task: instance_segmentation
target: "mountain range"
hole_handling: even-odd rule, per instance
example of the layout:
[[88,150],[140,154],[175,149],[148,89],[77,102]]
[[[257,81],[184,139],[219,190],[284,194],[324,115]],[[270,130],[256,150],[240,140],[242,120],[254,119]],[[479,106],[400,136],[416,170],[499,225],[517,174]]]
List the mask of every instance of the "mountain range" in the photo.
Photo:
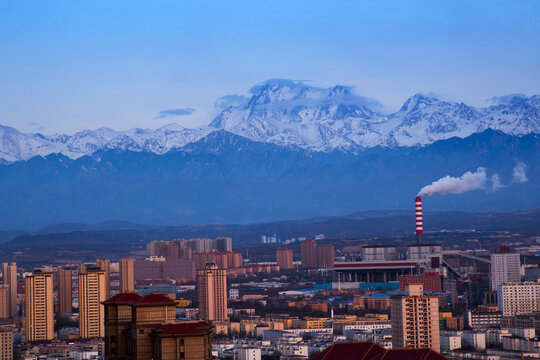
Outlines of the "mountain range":
[[242,102],[227,107],[207,126],[189,129],[177,124],[170,124],[154,130],[137,128],[124,131],[117,131],[107,128],[80,131],[72,135],[63,134],[45,135],[38,133],[25,134],[11,127],[0,126],[0,158],[5,162],[27,160],[33,157],[59,153],[73,159],[99,151],[116,149],[159,154],[177,150],[212,133],[223,130],[251,140],[313,151],[326,152],[337,150],[354,153],[378,146],[388,148],[422,146],[453,137],[465,137],[488,129],[499,130],[506,134],[519,136],[534,133],[540,133],[540,94],[529,97],[516,96],[501,104],[481,108],[440,100],[436,98],[417,94],[408,99],[398,112],[385,115],[372,110],[364,98],[353,94],[351,88],[340,85],[329,88],[320,88],[289,80],[269,80],[251,89],[251,97]]
[[95,223],[116,219],[146,224],[171,225],[210,223],[222,224],[258,222],[341,215],[368,210],[413,210],[413,198],[421,188],[445,176],[457,177],[482,167],[483,182],[474,191],[426,197],[423,204],[428,211],[509,212],[540,207],[540,96],[516,96],[501,104],[480,108],[448,102],[421,95],[410,97],[398,112],[385,115],[370,109],[373,103],[352,93],[350,88],[339,86],[325,89],[287,80],[272,80],[254,87],[249,98],[227,107],[206,127],[187,129],[177,125],[170,125],[154,130],[134,129],[125,131],[107,129],[87,130],[71,135],[24,134],[10,127],[0,126],[0,222],[0,229],[13,230],[20,228],[33,229],[50,224],[67,223]]

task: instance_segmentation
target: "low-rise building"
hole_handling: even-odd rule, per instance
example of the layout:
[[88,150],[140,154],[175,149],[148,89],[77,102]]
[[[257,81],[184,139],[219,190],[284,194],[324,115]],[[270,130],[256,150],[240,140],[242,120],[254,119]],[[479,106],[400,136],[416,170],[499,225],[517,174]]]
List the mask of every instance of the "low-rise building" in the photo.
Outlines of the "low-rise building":
[[470,310],[466,312],[467,325],[472,328],[484,328],[499,327],[501,324],[502,311],[490,311],[474,310]]
[[444,334],[444,333],[440,335],[441,349],[441,351],[450,351],[458,349],[461,349],[462,345],[461,336],[458,334]]
[[301,341],[301,337],[299,341],[297,337],[285,337],[278,340],[276,346],[277,351],[281,354],[281,359],[296,358],[308,358],[309,354],[309,346]]
[[475,350],[480,351],[484,351],[486,348],[486,337],[485,333],[481,332],[465,331],[461,333],[462,345],[463,347],[468,346],[473,347]]

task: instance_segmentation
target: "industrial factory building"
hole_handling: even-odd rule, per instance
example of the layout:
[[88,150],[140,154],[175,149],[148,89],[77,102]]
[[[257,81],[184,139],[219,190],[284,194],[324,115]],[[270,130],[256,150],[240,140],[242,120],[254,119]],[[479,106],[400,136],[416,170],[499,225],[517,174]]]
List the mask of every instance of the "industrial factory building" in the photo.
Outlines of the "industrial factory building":
[[441,244],[412,244],[400,251],[394,247],[390,247],[386,245],[378,246],[370,246],[366,253],[382,253],[386,252],[390,257],[373,260],[369,257],[360,261],[339,263],[334,263],[334,273],[333,288],[339,289],[350,288],[358,288],[359,283],[363,282],[370,283],[375,283],[398,282],[401,275],[417,275],[425,273],[443,274],[442,261],[442,248]]
[[361,283],[383,283],[394,282],[398,283],[400,276],[407,275],[418,275],[426,273],[433,274],[444,274],[442,245],[435,243],[422,243],[423,229],[422,202],[420,197],[415,197],[416,233],[417,240],[416,244],[411,244],[404,248],[399,249],[395,246],[389,245],[367,245],[362,248],[362,261],[334,263],[334,270],[333,289],[358,288]]

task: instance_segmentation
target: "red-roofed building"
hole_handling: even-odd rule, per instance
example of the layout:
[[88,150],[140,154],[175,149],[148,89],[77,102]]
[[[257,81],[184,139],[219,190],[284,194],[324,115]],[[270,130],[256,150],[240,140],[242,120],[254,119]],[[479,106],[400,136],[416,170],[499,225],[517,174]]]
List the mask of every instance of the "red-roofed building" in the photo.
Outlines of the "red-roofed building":
[[165,306],[175,305],[175,302],[169,298],[165,296],[160,293],[153,293],[143,297],[137,301],[133,302],[133,306],[150,306],[167,305]]
[[[176,359],[181,357],[171,357],[172,353],[184,353],[186,359],[211,359],[211,326],[205,322],[176,322],[175,302],[161,294],[155,293],[142,297],[133,293],[117,294],[104,302],[105,308],[105,354],[107,359],[112,360],[128,359],[132,360],[141,359]],[[204,354],[204,357],[194,356],[187,354]],[[161,347],[166,345],[166,349]],[[160,354],[157,358],[155,354]]]
[[353,342],[349,343],[346,342],[342,343],[335,343],[325,350],[311,358],[311,360],[369,360],[374,359],[378,356],[386,352],[387,350],[377,344],[366,342]]
[[120,293],[105,301],[103,305],[112,304],[129,304],[137,301],[143,298],[139,295],[135,293]]
[[368,342],[355,342],[353,343],[335,343],[322,352],[312,357],[310,360],[446,360],[448,359],[432,349],[397,349],[387,350],[376,344]]
[[426,273],[419,275],[401,275],[399,278],[399,287],[401,291],[405,290],[406,285],[415,284],[422,284],[425,291],[429,291],[433,293],[438,293],[442,292],[442,276],[438,274]]
[[448,360],[446,357],[433,350],[429,349],[392,349],[387,351],[375,360]]

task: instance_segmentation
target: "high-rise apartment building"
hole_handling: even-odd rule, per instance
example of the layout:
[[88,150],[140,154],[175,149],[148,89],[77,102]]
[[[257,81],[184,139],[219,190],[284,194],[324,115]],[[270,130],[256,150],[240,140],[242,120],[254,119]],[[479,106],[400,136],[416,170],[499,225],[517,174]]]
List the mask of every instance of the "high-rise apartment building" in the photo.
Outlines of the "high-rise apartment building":
[[439,313],[438,300],[438,296],[427,296],[423,295],[423,285],[406,285],[406,295],[402,296],[394,296],[390,297],[391,307],[392,337],[392,348],[396,349],[407,348],[429,348],[440,353]]
[[301,263],[303,268],[310,269],[317,267],[317,244],[315,240],[305,240],[301,242]]
[[98,338],[104,336],[104,308],[102,304],[106,299],[106,282],[105,271],[98,267],[94,267],[88,266],[85,272],[78,275],[79,283],[79,329],[81,338]]
[[330,269],[334,267],[334,245],[330,244],[322,244],[317,247],[317,262],[318,268],[326,269]]
[[26,336],[26,340],[30,342],[35,341],[42,341],[54,339],[54,327],[53,274],[39,269],[35,269],[33,275],[25,276],[26,311],[25,326]]
[[105,271],[105,287],[106,285],[105,295],[106,299],[110,298],[110,260],[108,259],[97,259],[96,261],[96,265],[100,268]]
[[521,282],[521,272],[520,255],[511,251],[508,247],[504,246],[499,250],[491,253],[490,260],[490,282],[492,291],[497,291],[500,284],[512,282]]
[[499,311],[501,311],[503,316],[512,316],[536,312],[540,312],[540,282],[525,282],[523,283],[506,283],[499,286],[497,296]]
[[0,319],[10,318],[9,294],[9,285],[5,285],[4,284],[0,285]]
[[120,293],[135,292],[134,279],[134,258],[121,258],[119,264],[120,286]]
[[16,263],[2,263],[3,276],[3,280],[4,284],[9,286],[9,309],[10,317],[15,317],[18,315],[17,306],[17,267]]
[[67,313],[73,313],[72,302],[72,269],[69,267],[63,268],[59,267],[57,270],[58,298],[58,315],[63,316]]
[[208,263],[204,269],[197,270],[197,280],[199,299],[199,310],[200,318],[207,321],[223,321],[227,320],[227,291],[226,270],[218,268],[216,264]]
[[293,253],[292,249],[284,248],[278,248],[276,251],[276,260],[277,264],[280,268],[281,269],[293,269]]

